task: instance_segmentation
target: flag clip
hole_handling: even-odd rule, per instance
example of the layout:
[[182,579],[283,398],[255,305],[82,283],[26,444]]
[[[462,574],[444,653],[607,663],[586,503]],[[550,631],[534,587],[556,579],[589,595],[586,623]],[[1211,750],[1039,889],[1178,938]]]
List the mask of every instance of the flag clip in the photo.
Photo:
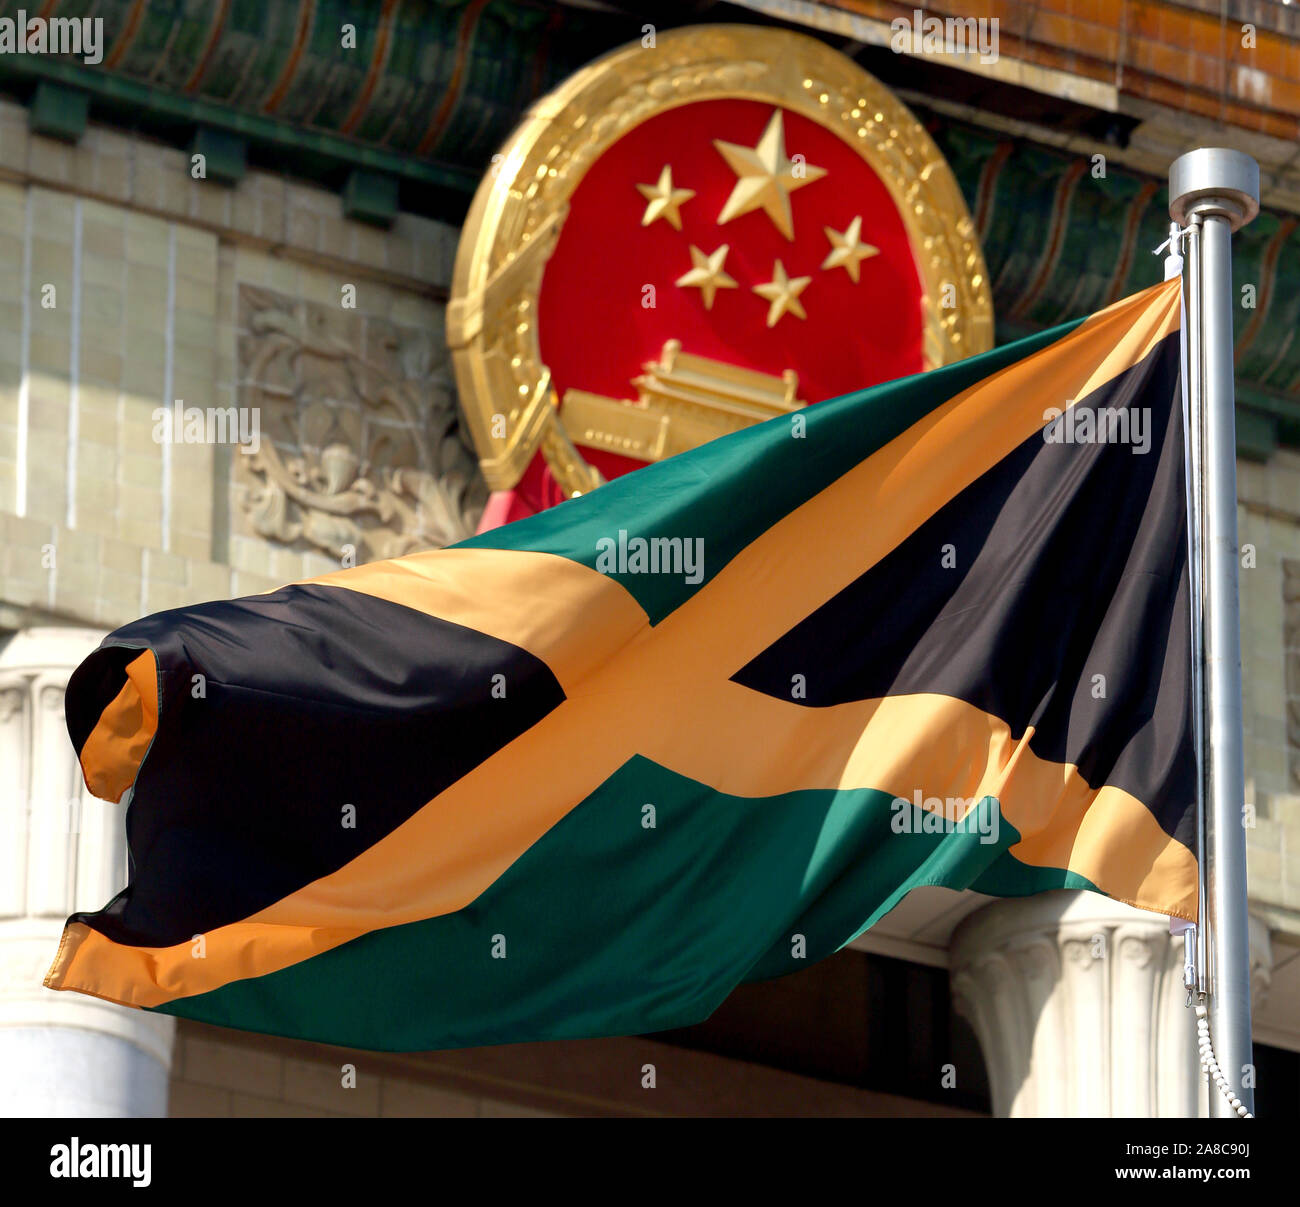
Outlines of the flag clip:
[[1192,230],[1191,223],[1186,227],[1180,227],[1177,222],[1171,222],[1170,227],[1169,237],[1154,249],[1152,254],[1159,255],[1167,249],[1174,255],[1181,255],[1181,241]]
[[1183,932],[1184,947],[1183,956],[1183,983],[1187,991],[1187,1007],[1192,1005],[1198,982],[1197,969],[1197,927],[1192,923]]
[[1183,263],[1182,250],[1182,240],[1192,229],[1191,223],[1186,227],[1180,227],[1177,222],[1171,222],[1168,238],[1154,250],[1152,254],[1159,255],[1168,249],[1168,254],[1165,260],[1165,281],[1181,275]]

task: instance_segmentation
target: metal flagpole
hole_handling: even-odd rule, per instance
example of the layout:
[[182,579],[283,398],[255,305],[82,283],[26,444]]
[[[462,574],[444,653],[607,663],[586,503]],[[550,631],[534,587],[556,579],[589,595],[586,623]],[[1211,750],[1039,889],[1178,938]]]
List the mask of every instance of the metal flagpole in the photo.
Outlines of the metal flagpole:
[[[1259,213],[1259,166],[1250,156],[1229,149],[1203,148],[1182,155],[1171,165],[1169,178],[1170,216],[1189,229],[1186,290],[1190,422],[1189,443],[1195,453],[1191,474],[1193,563],[1194,616],[1204,627],[1199,644],[1201,652],[1200,700],[1203,799],[1200,857],[1203,884],[1200,977],[1208,991],[1210,1038],[1226,1083],[1246,1111],[1253,1113],[1253,1088],[1242,1085],[1246,1067],[1252,1064],[1246,864],[1243,822],[1244,782],[1239,614],[1231,254],[1231,235]],[[1211,1115],[1230,1118],[1238,1114],[1223,1095],[1210,1088]]]

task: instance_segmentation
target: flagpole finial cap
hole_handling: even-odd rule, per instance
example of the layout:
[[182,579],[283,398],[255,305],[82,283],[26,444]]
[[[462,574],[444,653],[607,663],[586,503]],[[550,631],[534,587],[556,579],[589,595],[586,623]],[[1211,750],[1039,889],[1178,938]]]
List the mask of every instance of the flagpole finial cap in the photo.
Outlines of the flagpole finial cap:
[[1259,164],[1249,155],[1232,149],[1209,147],[1196,149],[1181,156],[1171,164],[1169,175],[1169,211],[1172,218],[1183,225],[1192,215],[1221,216],[1228,220],[1234,232],[1252,220],[1259,212]]

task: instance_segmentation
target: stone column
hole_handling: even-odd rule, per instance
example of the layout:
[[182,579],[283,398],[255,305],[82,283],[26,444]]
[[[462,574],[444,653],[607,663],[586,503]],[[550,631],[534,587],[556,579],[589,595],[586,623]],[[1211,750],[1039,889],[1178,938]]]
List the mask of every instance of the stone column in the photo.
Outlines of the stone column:
[[41,983],[56,950],[64,920],[71,911],[102,908],[128,882],[122,807],[94,799],[85,789],[64,722],[64,693],[71,670],[99,643],[102,633],[82,628],[43,627],[21,630],[0,649],[0,880],[0,1100],[0,1116],[154,1116],[166,1114],[174,1020],[71,993],[54,993]]
[[[950,949],[954,1007],[973,1025],[985,1059],[996,1116],[1204,1116],[1207,1091],[1199,1068],[1193,1012],[1185,1007],[1186,992],[1182,984],[1182,939],[1170,936],[1167,917],[1134,909],[1091,892],[1051,892],[1032,897],[997,901],[968,916],[955,931]],[[1257,922],[1251,929],[1255,994],[1267,989],[1268,952],[1267,929]]]

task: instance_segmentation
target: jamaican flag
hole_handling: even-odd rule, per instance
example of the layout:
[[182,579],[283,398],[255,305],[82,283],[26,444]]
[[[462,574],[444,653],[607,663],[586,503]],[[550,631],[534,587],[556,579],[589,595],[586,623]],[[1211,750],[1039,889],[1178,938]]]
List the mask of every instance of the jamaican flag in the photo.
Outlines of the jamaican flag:
[[213,1023],[363,1047],[406,1050],[655,1031],[704,1019],[739,982],[791,972],[846,945],[921,884],[1010,896],[1079,887],[1185,919],[1196,911],[1184,468],[1176,280],[1005,348],[780,417],[622,478],[547,512],[441,550],[358,567],[253,597],[176,609],[119,628],[73,674],[66,722],[92,791],[128,803],[130,885],[100,912],[71,917],[46,984]]

